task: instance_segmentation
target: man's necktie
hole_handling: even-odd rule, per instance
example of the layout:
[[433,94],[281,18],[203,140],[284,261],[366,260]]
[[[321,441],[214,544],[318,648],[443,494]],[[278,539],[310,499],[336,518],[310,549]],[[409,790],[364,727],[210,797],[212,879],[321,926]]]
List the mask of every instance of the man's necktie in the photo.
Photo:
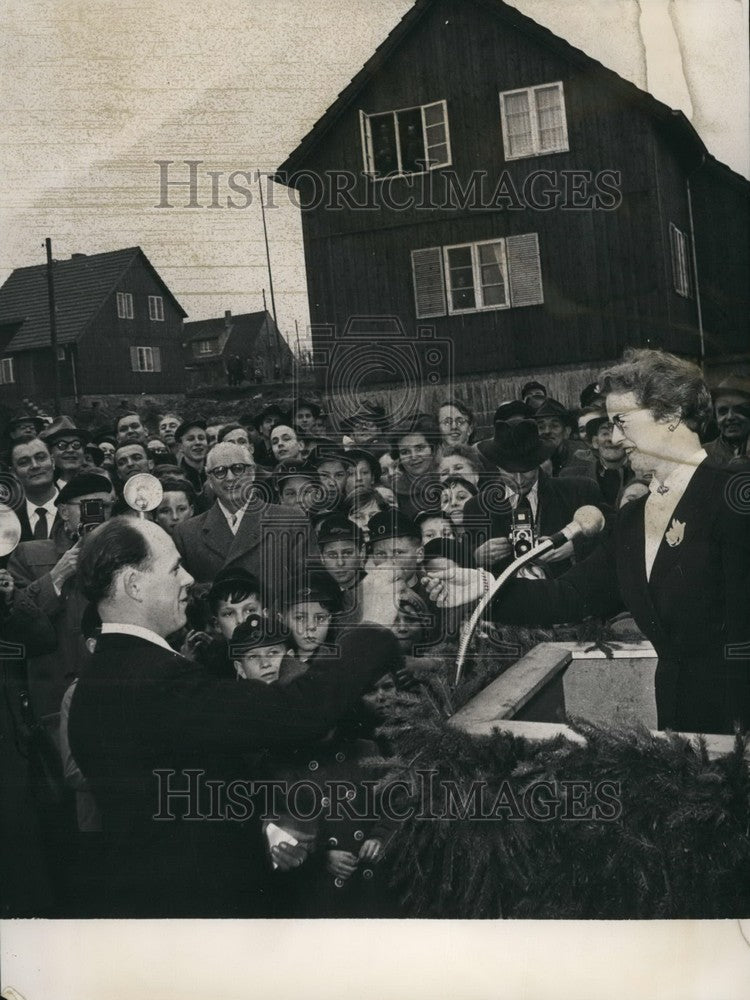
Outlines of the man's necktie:
[[48,530],[47,517],[48,513],[45,507],[37,507],[35,513],[39,516],[33,532],[33,540],[44,540],[48,539]]

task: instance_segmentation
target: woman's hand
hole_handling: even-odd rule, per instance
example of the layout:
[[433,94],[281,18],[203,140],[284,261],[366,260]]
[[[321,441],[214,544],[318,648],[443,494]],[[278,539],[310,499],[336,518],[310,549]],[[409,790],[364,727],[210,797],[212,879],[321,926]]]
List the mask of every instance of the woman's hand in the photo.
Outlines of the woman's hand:
[[426,589],[430,599],[437,607],[456,607],[477,602],[483,595],[485,591],[484,582],[487,574],[480,570],[461,568],[457,567],[449,573],[445,575],[430,574],[423,577],[422,582]]

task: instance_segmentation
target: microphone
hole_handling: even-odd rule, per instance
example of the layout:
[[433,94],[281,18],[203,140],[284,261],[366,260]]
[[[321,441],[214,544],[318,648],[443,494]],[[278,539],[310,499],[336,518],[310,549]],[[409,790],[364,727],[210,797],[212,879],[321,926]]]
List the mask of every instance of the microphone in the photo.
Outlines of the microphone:
[[514,560],[492,584],[479,603],[463,631],[459,645],[454,686],[458,685],[461,677],[462,669],[472,634],[484,610],[501,588],[524,566],[547,552],[554,550],[577,537],[593,537],[601,532],[605,525],[604,514],[594,505],[587,505],[576,510],[572,521],[558,532],[540,542],[531,549]]
[[[532,550],[538,555],[558,548],[577,537],[593,537],[601,532],[605,525],[605,519],[603,513],[596,507],[592,505],[587,505],[576,510],[572,521],[558,532],[551,536]],[[550,544],[543,548],[546,542]]]

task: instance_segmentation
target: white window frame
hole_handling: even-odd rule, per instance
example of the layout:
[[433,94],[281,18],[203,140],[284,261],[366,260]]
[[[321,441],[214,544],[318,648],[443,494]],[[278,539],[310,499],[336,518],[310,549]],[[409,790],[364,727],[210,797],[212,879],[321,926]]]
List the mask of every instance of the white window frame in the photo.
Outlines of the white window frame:
[[117,310],[118,318],[123,319],[133,319],[134,315],[133,306],[133,293],[117,291]]
[[[569,151],[569,141],[563,82],[559,80],[534,86],[500,92],[499,96],[501,117],[501,126],[505,160],[510,161],[538,156],[550,155]],[[557,87],[560,98],[561,120],[564,136],[564,140],[558,147],[542,150],[539,135],[539,111],[536,99],[536,91]],[[511,154],[505,103],[505,99],[520,94],[528,94],[529,108],[532,137],[532,150],[521,153]]]
[[[506,242],[503,238],[468,243],[455,244],[443,247],[443,256],[446,293],[446,302],[448,315],[456,315],[511,308]],[[502,249],[502,269],[504,282],[505,302],[500,304],[485,304],[483,300],[483,290],[481,280],[481,264],[479,258],[479,247],[485,245],[500,245]],[[473,286],[475,306],[466,308],[454,308],[452,304],[452,295],[453,291],[449,260],[449,251],[463,248],[470,248],[471,252]]]
[[149,346],[136,346],[137,358],[137,366],[136,371],[150,373],[155,371],[154,367],[153,348]]
[[215,353],[214,352],[211,339],[198,340],[198,353],[202,356],[211,354]]
[[688,235],[677,227],[674,223],[670,223],[670,242],[673,285],[674,291],[679,295],[686,298],[691,298],[690,248]]
[[66,360],[65,349],[63,346],[57,346],[57,362],[63,362]]
[[[387,181],[394,177],[408,177],[426,174],[436,169],[441,169],[452,165],[452,152],[447,104],[447,100],[441,100],[422,105],[416,105],[391,111],[379,112],[368,114],[359,110],[363,165],[366,173],[373,181]],[[440,106],[443,113],[443,124],[445,128],[445,141],[436,145],[446,145],[447,159],[443,162],[436,162],[419,171],[403,171],[401,147],[397,116],[402,113],[419,110],[421,114],[422,132],[425,153],[429,156],[428,129],[426,118],[426,110]],[[376,176],[375,172],[371,119],[383,117],[389,114],[393,115],[398,171],[382,176]]]
[[151,321],[164,322],[164,313],[163,300],[162,296],[150,295],[149,294],[148,299],[149,318]]
[[[411,251],[411,265],[416,317],[419,319],[539,306],[544,304],[544,285],[538,232],[531,232],[477,241],[468,241],[443,247],[438,246],[418,248]],[[503,244],[502,268],[505,285],[505,303],[485,304],[481,282],[481,264],[479,260],[479,248],[484,245]],[[452,286],[448,256],[449,250],[471,248],[472,286],[475,296],[475,306],[455,309],[452,304]],[[439,288],[435,281],[439,270]],[[422,278],[426,283],[420,287]]]
[[4,385],[15,384],[15,376],[14,357],[6,357],[1,359],[0,360],[0,385]]

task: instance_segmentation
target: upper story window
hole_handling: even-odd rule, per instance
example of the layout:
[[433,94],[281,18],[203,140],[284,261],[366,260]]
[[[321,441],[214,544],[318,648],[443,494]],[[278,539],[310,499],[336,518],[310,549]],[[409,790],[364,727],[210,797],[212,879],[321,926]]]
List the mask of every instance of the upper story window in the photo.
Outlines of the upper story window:
[[204,355],[213,353],[213,340],[202,340],[198,342],[198,353]]
[[368,115],[360,111],[360,122],[364,169],[373,178],[421,173],[451,164],[451,153],[447,106],[445,100],[429,104],[390,112]]
[[164,315],[163,300],[161,296],[148,296],[149,319],[153,321],[164,321]]
[[118,318],[125,319],[133,319],[133,296],[131,293],[123,292],[117,292],[117,310]]
[[15,383],[14,359],[9,357],[7,358],[0,359],[0,384],[11,384]]
[[412,251],[412,270],[417,318],[426,318],[542,304],[544,300],[539,250],[538,233],[529,233],[491,240],[440,247],[431,247]]
[[689,247],[687,235],[677,228],[674,224],[670,223],[670,236],[673,282],[674,291],[684,297],[690,297],[691,291],[689,260]]
[[561,81],[543,85],[500,93],[501,122],[506,161],[557,152],[566,152],[569,148],[563,89]]

